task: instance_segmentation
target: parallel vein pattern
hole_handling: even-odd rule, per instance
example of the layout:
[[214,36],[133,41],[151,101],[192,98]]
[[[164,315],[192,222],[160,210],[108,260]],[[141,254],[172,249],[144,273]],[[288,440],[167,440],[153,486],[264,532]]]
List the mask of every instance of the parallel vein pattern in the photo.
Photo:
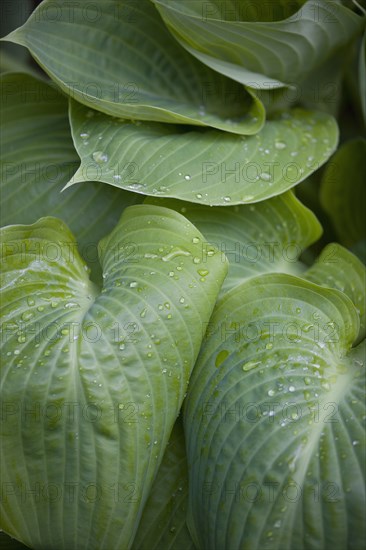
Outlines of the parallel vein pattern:
[[1,214],[2,226],[19,223],[30,224],[47,215],[59,217],[69,226],[76,236],[81,254],[92,268],[93,279],[98,280],[101,276],[97,253],[97,246],[100,239],[114,227],[125,207],[140,202],[138,195],[121,190],[109,188],[93,181],[87,186],[79,185],[60,193],[78,166],[78,156],[73,145],[68,118],[68,102],[55,88],[44,82],[23,74],[8,73],[0,78],[2,100],[1,109],[1,124],[7,138],[2,145],[0,166],[1,172]]
[[[31,547],[90,549],[126,548],[131,545],[140,517],[186,391],[187,383],[200,346],[204,327],[209,318],[227,268],[213,246],[202,276],[201,250],[204,242],[201,234],[181,215],[163,208],[148,206],[136,206],[126,209],[117,227],[99,246],[105,286],[100,294],[89,280],[86,266],[75,251],[75,239],[62,221],[47,217],[31,226],[13,226],[3,229],[2,318],[2,367],[1,394],[7,413],[2,426],[2,479],[11,489],[2,503],[2,518],[5,530]],[[57,260],[50,258],[53,250],[59,251]],[[129,249],[131,243],[136,244],[132,258]]]
[[[239,0],[234,3],[236,7],[235,13],[231,2],[217,2],[213,0],[153,0],[172,33],[183,46],[193,55],[208,66],[227,76],[250,87],[266,89],[289,85],[295,85],[304,80],[309,73],[323,64],[332,54],[348,44],[364,27],[363,19],[344,6],[337,2],[310,0],[300,7],[301,2],[289,2],[285,10],[282,2],[248,2],[248,0]],[[293,9],[294,4],[301,8],[285,20],[275,20]],[[251,18],[250,8],[255,8],[255,14]]]
[[189,525],[197,548],[261,549],[350,548],[356,550],[366,543],[363,517],[365,510],[365,412],[365,341],[350,350],[358,332],[358,315],[350,300],[343,294],[288,275],[268,274],[250,280],[228,292],[217,305],[191,379],[184,415],[190,477]]
[[76,0],[64,1],[57,4],[57,15],[52,17],[55,7],[53,0],[44,0],[24,25],[9,35],[6,39],[28,47],[34,58],[68,95],[84,104],[110,115],[135,119],[213,127],[240,134],[254,134],[262,127],[265,117],[264,107],[254,96],[235,82],[213,71],[198,61],[173,39],[150,0],[103,0],[85,5]]
[[170,197],[211,205],[225,205],[257,202],[284,192],[304,179],[327,160],[337,146],[338,130],[335,120],[330,116],[319,112],[296,109],[278,114],[273,120],[268,121],[260,132],[254,136],[238,136],[213,130],[199,130],[175,125],[119,120],[91,110],[75,102],[71,102],[70,119],[74,143],[81,160],[81,165],[68,185],[91,180],[101,181],[120,188],[132,190],[142,194]]

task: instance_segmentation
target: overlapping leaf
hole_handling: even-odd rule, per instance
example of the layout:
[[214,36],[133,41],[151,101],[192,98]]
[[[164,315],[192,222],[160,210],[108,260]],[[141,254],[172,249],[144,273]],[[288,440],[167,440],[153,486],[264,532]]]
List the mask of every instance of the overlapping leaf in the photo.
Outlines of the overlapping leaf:
[[212,205],[222,205],[257,202],[279,194],[297,184],[327,160],[336,147],[338,132],[335,120],[327,114],[296,109],[281,114],[266,123],[262,130],[254,136],[238,136],[213,130],[196,130],[174,125],[119,120],[89,109],[79,103],[71,102],[70,119],[75,146],[81,159],[81,165],[68,185],[89,180],[95,180],[148,195],[159,195]]
[[357,138],[344,144],[335,154],[327,166],[322,179],[321,198],[322,205],[330,217],[342,244],[350,246],[362,240],[366,240],[366,232],[364,211],[366,203],[366,140],[362,138]]
[[209,126],[240,134],[254,134],[263,126],[265,113],[262,105],[253,95],[234,82],[213,71],[199,62],[177,43],[166,28],[153,4],[148,0],[103,0],[85,5],[76,0],[56,4],[51,0],[45,0],[33,13],[27,23],[9,35],[6,39],[26,46],[37,61],[65,92],[78,101],[110,115],[135,119],[205,126]]
[[184,436],[181,418],[178,418],[175,424],[156,478],[153,485],[143,513],[133,545],[133,550],[158,550],[162,549],[177,550],[195,550],[186,523],[186,518],[188,499],[188,480],[187,461]]
[[283,20],[278,20],[303,2],[268,2],[241,0],[222,2],[211,0],[153,0],[172,33],[187,50],[205,64],[223,74],[248,86],[256,88],[268,89],[288,85],[298,85],[309,73],[323,64],[330,56],[349,43],[363,28],[364,20],[338,2],[310,0],[288,18]]
[[190,529],[199,548],[320,548],[362,548],[365,543],[364,515],[365,511],[365,429],[361,419],[365,417],[365,342],[350,350],[359,330],[358,315],[350,300],[341,292],[324,288],[296,277],[282,274],[258,276],[228,292],[216,307],[192,377],[185,408],[185,425],[190,473]]
[[[202,233],[208,242],[214,244],[229,261],[229,271],[222,287],[222,292],[227,291],[250,277],[256,276],[262,273],[277,272],[299,274],[305,271],[306,267],[298,260],[303,251],[321,236],[322,228],[314,214],[297,200],[292,191],[253,205],[244,205],[222,208],[186,203],[175,200],[148,198],[145,202],[169,207],[175,209],[189,219]],[[204,249],[203,258],[208,257]]]
[[326,246],[311,268],[304,275],[306,279],[322,286],[333,288],[341,291],[349,297],[355,306],[359,316],[360,324],[357,342],[363,340],[366,336],[366,276],[365,267],[357,257],[349,251],[336,243],[333,243]]
[[[141,205],[127,208],[113,232],[100,243],[100,257],[104,275],[104,285],[101,294],[89,279],[85,264],[75,250],[75,239],[63,222],[55,218],[44,218],[30,226],[13,225],[2,229],[2,371],[1,390],[6,412],[2,426],[2,481],[10,489],[1,503],[3,529],[32,548],[89,549],[128,548],[131,544],[145,503],[183,399],[190,374],[201,344],[202,328],[208,321],[227,268],[214,248],[208,260],[204,278],[200,273],[202,236],[183,216],[165,208]],[[127,253],[132,242],[135,246],[133,258]]]
[[67,223],[76,236],[81,253],[93,270],[93,276],[96,280],[100,277],[97,254],[97,245],[100,239],[115,226],[124,208],[139,201],[139,197],[134,194],[104,186],[97,182],[84,186],[78,185],[61,193],[62,189],[78,166],[78,157],[72,142],[67,112],[67,100],[52,87],[46,83],[24,74],[8,74],[1,77],[1,121],[4,129],[1,150],[1,215],[2,225],[21,223],[33,223],[41,217],[49,215],[57,216]]

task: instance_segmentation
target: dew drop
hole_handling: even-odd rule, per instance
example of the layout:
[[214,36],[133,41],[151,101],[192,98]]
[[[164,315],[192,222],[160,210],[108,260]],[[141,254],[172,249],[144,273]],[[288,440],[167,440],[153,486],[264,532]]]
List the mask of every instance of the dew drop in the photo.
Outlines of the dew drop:
[[138,283],[134,281],[132,282],[128,285],[132,288],[136,288],[138,285]]
[[191,180],[191,175],[188,175],[188,174],[184,176],[184,179],[188,181]]
[[106,163],[108,160],[108,155],[102,151],[94,151],[92,155],[93,160],[97,163],[100,164]]
[[215,364],[216,368],[218,368],[225,360],[228,356],[229,355],[229,351],[227,350],[221,350],[216,357]]
[[24,312],[26,313],[23,313],[21,317],[23,321],[27,321],[31,319],[33,317],[33,313],[29,312]]
[[286,148],[287,147],[286,143],[285,143],[281,141],[277,141],[276,143],[275,141],[275,148],[278,150],[282,150]]
[[244,372],[245,371],[249,371],[257,367],[260,363],[261,362],[248,361],[250,362],[245,363],[242,368]]

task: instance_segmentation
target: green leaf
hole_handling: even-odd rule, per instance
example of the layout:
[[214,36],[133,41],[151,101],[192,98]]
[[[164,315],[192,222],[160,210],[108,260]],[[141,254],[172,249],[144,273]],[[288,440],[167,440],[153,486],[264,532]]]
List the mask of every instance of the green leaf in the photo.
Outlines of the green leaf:
[[153,0],[168,27],[176,38],[189,52],[211,68],[243,84],[256,88],[269,89],[284,86],[296,85],[315,69],[323,64],[330,56],[349,43],[361,30],[364,24],[363,19],[337,2],[309,0],[295,13],[285,20],[278,20],[295,6],[297,7],[304,2],[291,2],[287,3],[276,1],[263,3],[259,0],[240,0],[225,2],[213,0]]
[[6,133],[2,133],[0,166],[1,174],[1,212],[2,226],[19,223],[30,224],[44,216],[51,215],[62,219],[76,235],[81,254],[92,268],[93,279],[97,281],[101,278],[101,269],[98,261],[97,246],[99,240],[115,226],[124,208],[140,201],[136,194],[106,187],[95,181],[88,186],[78,185],[61,193],[62,189],[78,166],[78,156],[73,146],[68,119],[68,102],[56,89],[44,82],[23,74],[8,74],[0,78],[2,104],[1,109],[1,117]]
[[221,289],[223,293],[247,279],[263,273],[276,272],[300,274],[307,268],[299,261],[300,254],[321,236],[322,228],[314,214],[297,199],[291,191],[253,205],[243,205],[223,208],[217,207],[210,207],[173,200],[149,198],[144,203],[169,207],[183,214],[202,232],[208,242],[215,245],[221,252],[223,260],[226,256],[229,261],[229,271]]
[[[104,277],[104,285],[101,294],[89,279],[86,267],[75,249],[75,239],[63,222],[55,218],[43,218],[31,226],[10,225],[1,231],[3,245],[1,309],[2,319],[2,398],[5,414],[2,424],[2,483],[6,490],[1,512],[4,530],[34,548],[89,549],[130,548],[143,509],[185,394],[190,373],[200,348],[204,326],[208,321],[227,268],[215,248],[206,265],[208,272],[203,279],[200,274],[202,236],[182,215],[164,208],[137,204],[125,210],[118,225],[100,244],[100,256]],[[136,247],[132,262],[126,252],[132,242]]]
[[180,416],[175,424],[160,467],[145,507],[132,548],[134,550],[194,550],[194,546],[186,524],[186,516],[188,500],[188,476],[184,434]]
[[365,342],[350,350],[359,330],[358,314],[348,297],[339,291],[324,288],[299,278],[282,274],[268,274],[251,279],[227,293],[217,305],[191,379],[185,406],[184,420],[188,454],[190,493],[189,527],[199,548],[279,548],[287,550],[311,548],[347,548],[355,550],[365,546],[365,428],[362,420],[365,416]]
[[206,67],[185,51],[174,39],[166,28],[157,11],[149,0],[102,0],[85,6],[77,0],[56,4],[51,0],[44,0],[24,25],[5,38],[10,41],[26,46],[36,60],[67,94],[84,104],[113,116],[135,119],[213,127],[240,134],[254,134],[263,126],[265,115],[264,108],[254,95],[241,86]]
[[279,194],[297,184],[324,163],[335,148],[338,140],[338,129],[335,121],[331,116],[321,113],[296,109],[281,114],[266,123],[263,129],[255,136],[244,137],[212,130],[197,130],[180,126],[119,120],[88,109],[80,104],[71,101],[70,116],[73,139],[81,161],[80,167],[68,185],[89,180],[96,180],[148,195],[158,195],[213,205],[223,205],[256,202]]
[[336,243],[333,243],[326,246],[312,267],[306,272],[305,277],[309,280],[320,285],[336,289],[345,293],[351,300],[355,306],[359,314],[360,320],[360,328],[357,343],[366,337],[366,268],[359,259],[349,251]]
[[366,238],[366,229],[364,215],[364,211],[366,203],[366,140],[361,137],[347,142],[340,147],[326,167],[322,180],[321,197],[322,205],[332,221],[341,243],[347,246],[351,246],[361,240]]

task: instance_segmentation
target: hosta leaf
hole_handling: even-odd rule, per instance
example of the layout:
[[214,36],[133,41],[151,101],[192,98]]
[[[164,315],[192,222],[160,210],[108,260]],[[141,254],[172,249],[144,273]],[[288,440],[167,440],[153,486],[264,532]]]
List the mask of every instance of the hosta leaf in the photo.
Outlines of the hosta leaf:
[[[213,247],[204,278],[200,274],[202,236],[182,215],[164,208],[136,205],[125,210],[118,225],[100,244],[100,256],[104,277],[102,293],[89,280],[86,267],[75,249],[75,239],[63,222],[55,218],[44,218],[29,226],[14,225],[2,229],[2,370],[1,393],[4,415],[2,426],[2,484],[7,490],[2,502],[2,529],[31,547],[84,550],[123,549],[130,547],[145,503],[183,399],[190,374],[201,344],[202,328],[208,321],[227,268]],[[133,259],[126,254],[132,242],[135,246]]]
[[186,518],[188,498],[188,480],[187,461],[184,434],[180,416],[175,424],[161,464],[156,478],[153,485],[142,516],[133,545],[133,550],[195,550],[186,523]]
[[2,225],[21,223],[33,223],[41,217],[49,215],[56,216],[68,224],[77,237],[79,248],[83,256],[92,267],[94,280],[100,276],[97,248],[98,241],[115,226],[124,208],[139,201],[137,195],[120,190],[107,188],[96,181],[87,186],[78,185],[61,193],[62,189],[78,166],[78,157],[73,145],[68,119],[68,101],[55,89],[46,83],[24,74],[8,74],[1,77],[1,119],[3,128],[1,144],[1,215]]
[[[208,242],[214,244],[229,261],[229,271],[222,287],[222,293],[247,279],[262,273],[276,272],[300,274],[307,268],[298,260],[303,251],[320,237],[322,232],[321,226],[314,214],[297,199],[291,191],[281,195],[253,205],[243,205],[224,208],[199,205],[173,200],[149,198],[144,202],[168,207],[180,212],[192,222],[202,233]],[[206,257],[205,250],[202,257]]]
[[208,66],[243,84],[257,88],[269,89],[287,85],[296,85],[312,71],[321,65],[333,54],[348,43],[363,28],[363,19],[337,2],[309,0],[295,13],[286,19],[278,20],[297,7],[303,2],[268,2],[241,0],[222,2],[214,0],[153,0],[172,33],[187,50]]
[[360,328],[358,337],[358,341],[363,340],[366,336],[366,274],[365,267],[359,259],[349,251],[336,243],[333,243],[326,246],[312,267],[305,274],[306,279],[323,286],[334,288],[343,292],[349,297],[356,307],[360,318]]
[[364,215],[364,211],[366,203],[366,140],[362,138],[357,138],[342,145],[326,167],[322,180],[321,199],[322,204],[332,221],[341,242],[346,246],[350,246],[366,238],[366,229]]
[[327,160],[337,144],[338,134],[336,122],[331,116],[321,113],[296,109],[280,114],[266,125],[256,136],[238,136],[213,130],[197,130],[175,125],[119,120],[89,109],[75,102],[71,102],[70,119],[75,146],[81,159],[81,165],[68,185],[93,179],[126,189],[132,189],[142,194],[172,197],[193,202],[221,205],[256,202],[281,193],[297,184]]
[[174,39],[166,28],[158,12],[149,0],[103,0],[85,6],[77,0],[61,2],[55,6],[53,0],[44,0],[24,25],[5,38],[28,47],[34,58],[65,92],[78,101],[110,115],[132,119],[210,126],[240,134],[252,134],[257,132],[263,124],[265,115],[263,107],[259,101],[241,86],[206,67],[189,54]]
[[365,511],[365,429],[362,421],[365,417],[365,342],[350,350],[358,332],[358,315],[351,301],[342,292],[325,288],[293,276],[281,274],[268,274],[251,279],[227,293],[217,305],[191,379],[185,410],[185,422],[190,478],[190,529],[199,548],[261,549],[349,548],[356,550],[365,545],[364,515]]

